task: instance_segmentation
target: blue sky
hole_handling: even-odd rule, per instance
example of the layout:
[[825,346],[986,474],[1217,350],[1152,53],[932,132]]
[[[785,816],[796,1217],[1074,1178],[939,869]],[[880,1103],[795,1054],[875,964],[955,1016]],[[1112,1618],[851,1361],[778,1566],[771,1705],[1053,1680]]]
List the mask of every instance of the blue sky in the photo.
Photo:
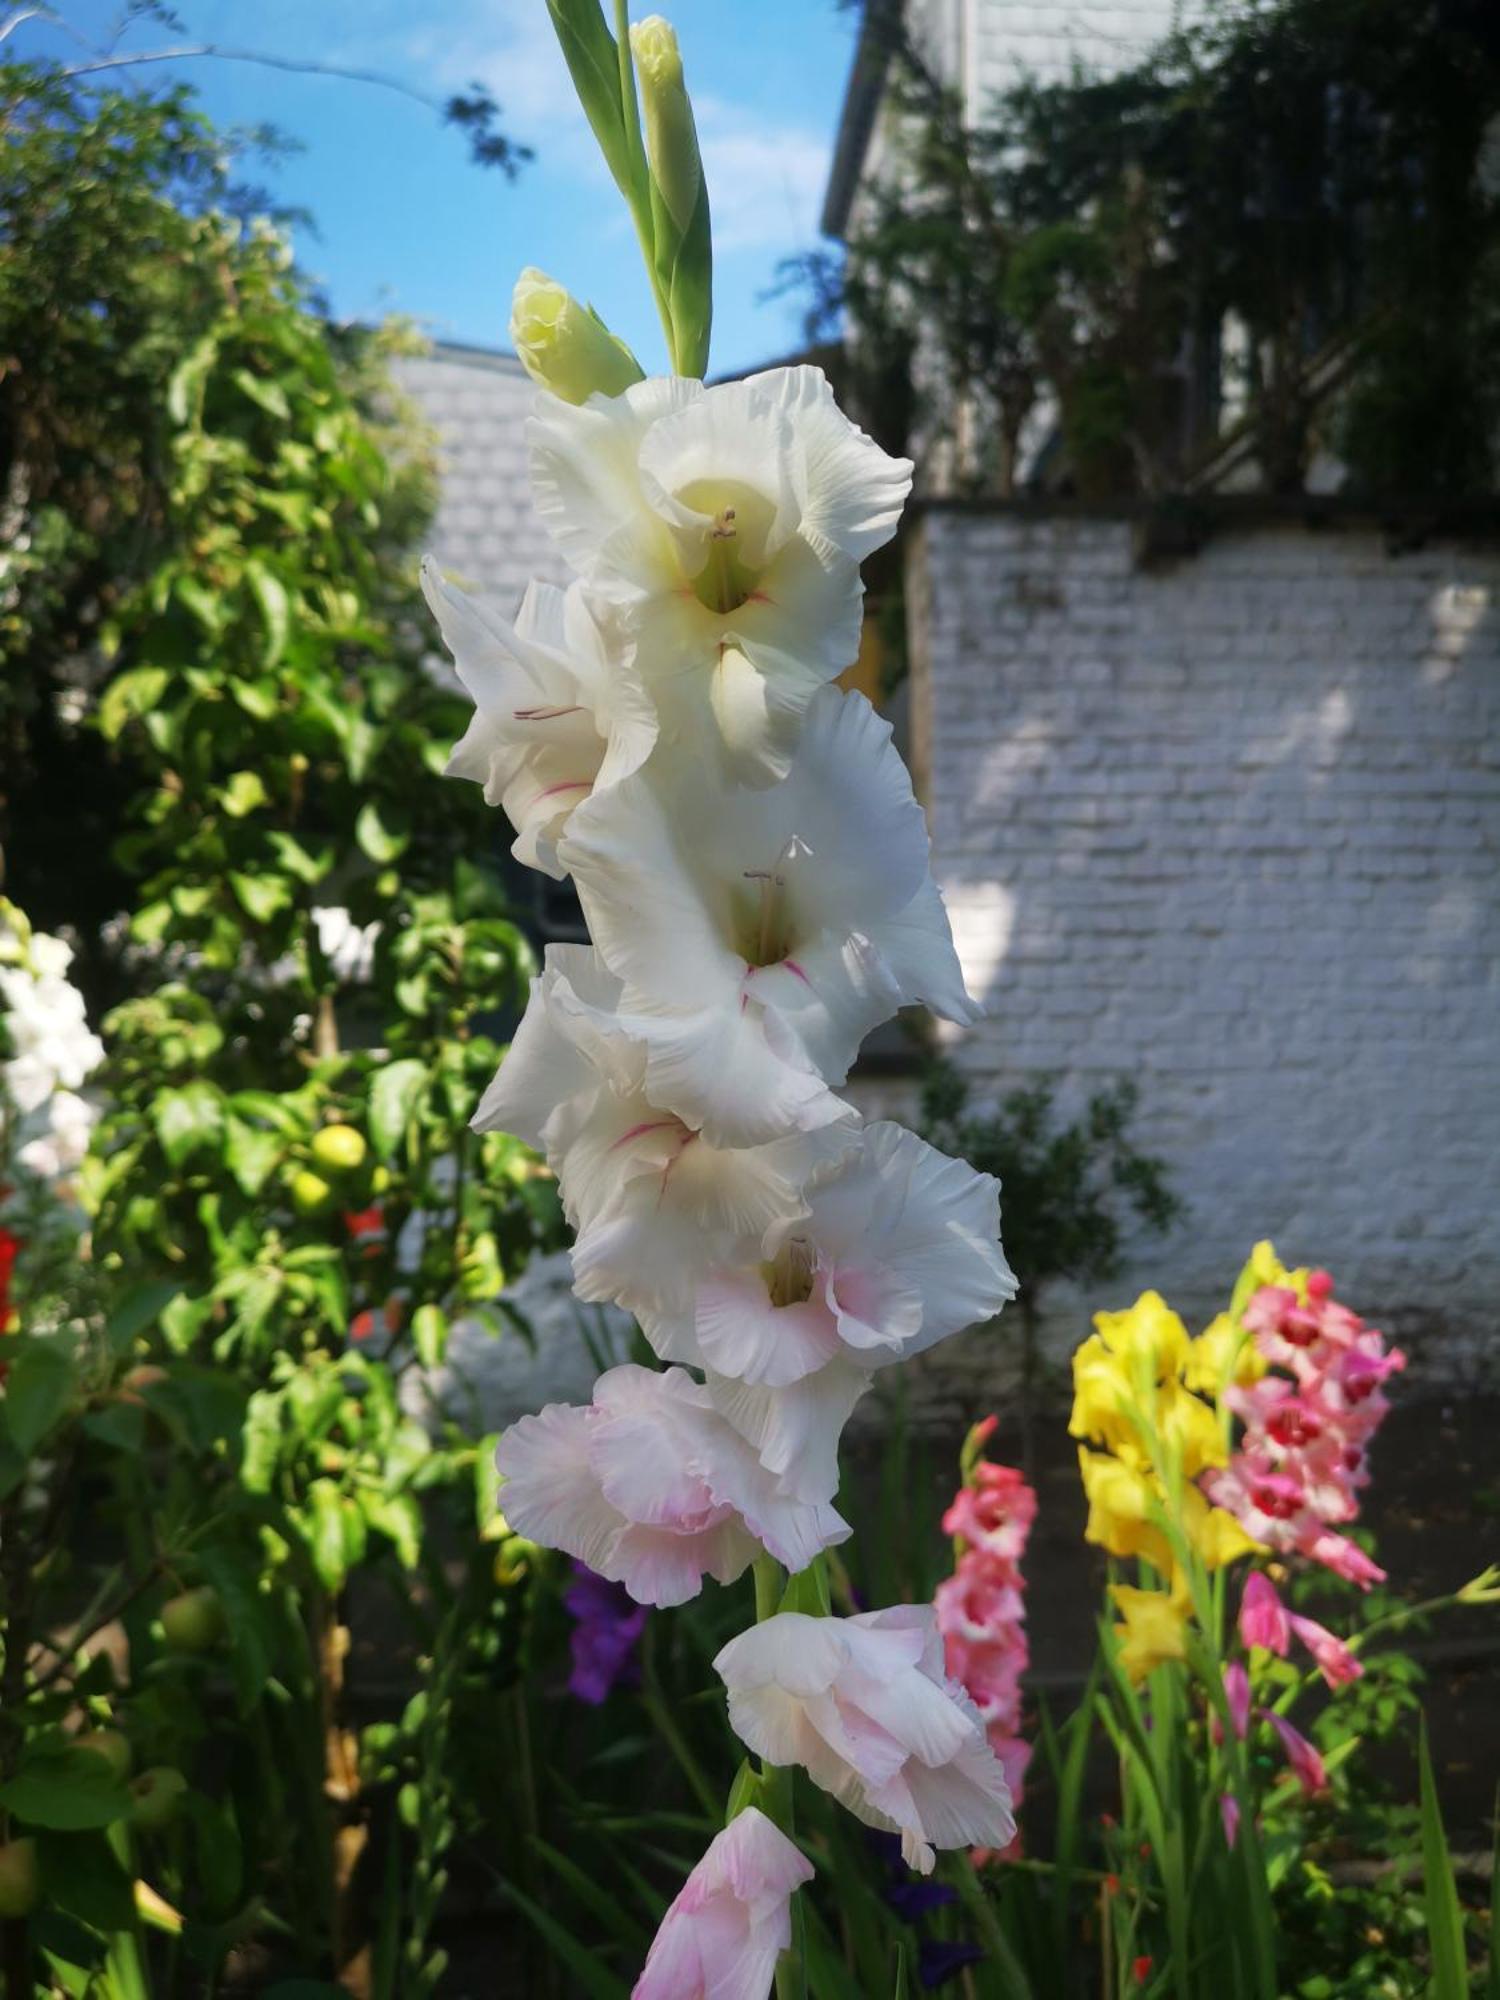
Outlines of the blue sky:
[[[122,48],[164,48],[184,39],[379,70],[440,98],[480,79],[502,104],[504,129],[535,147],[537,157],[514,184],[470,164],[465,139],[420,105],[382,88],[209,59],[180,65],[215,121],[229,125],[273,122],[304,149],[268,176],[278,196],[313,212],[319,234],[298,236],[299,259],[322,282],[339,317],[412,316],[434,337],[503,347],[511,283],[523,264],[537,263],[591,301],[652,369],[665,362],[631,227],[575,104],[542,0],[254,0],[177,0],[182,37],[148,24],[131,27]],[[635,17],[661,8],[678,28],[696,108],[716,221],[716,314],[714,370],[769,360],[798,342],[796,302],[759,303],[781,257],[814,246],[829,154],[851,57],[857,14],[814,0],[635,0]],[[60,0],[57,10],[76,35],[105,40],[120,11],[102,0]],[[19,31],[13,46],[76,55],[78,44],[35,22]],[[166,65],[120,72],[139,86],[171,73]]]

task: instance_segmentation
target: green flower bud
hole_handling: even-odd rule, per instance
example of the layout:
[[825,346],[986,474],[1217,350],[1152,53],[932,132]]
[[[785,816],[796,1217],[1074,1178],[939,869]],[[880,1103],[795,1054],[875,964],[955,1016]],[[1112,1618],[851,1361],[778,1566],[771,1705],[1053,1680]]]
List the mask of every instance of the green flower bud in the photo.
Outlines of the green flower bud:
[[698,201],[702,182],[702,166],[693,115],[684,83],[683,65],[675,30],[661,16],[652,16],[630,27],[630,42],[641,87],[648,158],[653,177],[664,204],[679,232],[686,232]]
[[516,351],[532,380],[569,404],[583,404],[593,392],[615,397],[643,377],[643,371],[626,345],[611,334],[592,309],[581,304],[563,287],[532,266],[522,271],[514,290],[510,331]]

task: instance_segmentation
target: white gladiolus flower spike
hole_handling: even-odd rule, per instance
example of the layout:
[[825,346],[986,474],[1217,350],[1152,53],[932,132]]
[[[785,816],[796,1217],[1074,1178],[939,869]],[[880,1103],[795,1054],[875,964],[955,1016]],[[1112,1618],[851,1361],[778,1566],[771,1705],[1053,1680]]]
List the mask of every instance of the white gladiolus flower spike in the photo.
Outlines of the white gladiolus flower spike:
[[714,2000],[768,2000],[778,1957],[791,1943],[790,1896],[813,1877],[814,1869],[798,1849],[758,1808],[742,1810],[714,1839],[664,1916],[631,2000],[690,2000],[690,1996],[712,1995]]
[[713,1408],[708,1393],[681,1369],[651,1370],[624,1364],[599,1377],[591,1406],[552,1405],[512,1426],[501,1439],[496,1462],[504,1480],[502,1504],[510,1527],[544,1545],[562,1549],[610,1580],[620,1582],[637,1601],[667,1608],[697,1596],[705,1573],[726,1584],[740,1576],[763,1547],[793,1570],[804,1568],[822,1549],[848,1538],[850,1529],[830,1506],[812,1507],[780,1495],[748,1446]]
[[596,396],[580,407],[542,398],[528,426],[537,508],[567,559],[593,586],[625,607],[639,672],[656,697],[667,732],[721,741],[733,775],[752,785],[770,783],[785,772],[811,694],[853,662],[858,652],[862,599],[858,564],[893,535],[911,481],[911,462],[891,458],[841,414],[819,369],[782,368],[714,387],[680,377],[650,379],[613,398]]
[[586,947],[552,946],[508,1053],[474,1117],[474,1129],[512,1132],[543,1151],[558,1179],[566,1216],[575,1231],[573,1262],[576,1290],[587,1301],[614,1301],[637,1313],[681,1305],[695,1272],[722,1256],[739,1238],[761,1236],[780,1220],[804,1213],[801,1186],[817,1166],[852,1151],[859,1141],[852,1118],[810,1135],[793,1134],[757,1147],[718,1148],[646,1089],[647,1044],[642,1033],[652,1027],[621,1011],[621,985]]
[[581,586],[564,591],[544,582],[531,582],[513,626],[445,580],[430,556],[422,562],[422,586],[464,686],[476,703],[475,717],[450,758],[446,774],[479,782],[489,805],[502,805],[517,833],[512,850],[519,861],[560,879],[557,842],[573,810],[586,798],[639,768],[656,741],[657,723],[651,700],[610,640]]
[[642,1314],[643,1329],[662,1358],[704,1368],[715,1403],[757,1448],[762,1464],[802,1500],[830,1500],[838,1485],[837,1448],[843,1424],[874,1370],[898,1363],[997,1313],[1017,1289],[1000,1248],[999,1184],[891,1122],[865,1126],[857,1154],[815,1172],[801,1191],[806,1215],[779,1220],[762,1239],[738,1244],[736,1256],[698,1276],[688,1311]]
[[817,694],[786,778],[771,788],[725,790],[696,759],[661,753],[650,770],[595,798],[571,820],[559,852],[573,874],[596,948],[624,984],[623,1010],[652,1023],[646,1073],[650,1091],[720,1144],[756,1143],[779,1131],[824,1123],[838,1108],[825,1088],[842,1082],[865,1034],[902,1005],[923,1000],[950,1019],[971,1022],[980,1012],[966,991],[941,898],[931,878],[925,820],[886,724],[862,697],[827,689]]
[[945,1678],[942,1641],[932,1606],[900,1606],[843,1619],[781,1612],[730,1641],[713,1662],[728,1691],[730,1724],[753,1754],[776,1765],[799,1765],[866,1824],[901,1834],[904,1859],[923,1874],[932,1871],[935,1848],[1005,1847],[1014,1836],[1011,1794],[976,1707],[959,1686]]

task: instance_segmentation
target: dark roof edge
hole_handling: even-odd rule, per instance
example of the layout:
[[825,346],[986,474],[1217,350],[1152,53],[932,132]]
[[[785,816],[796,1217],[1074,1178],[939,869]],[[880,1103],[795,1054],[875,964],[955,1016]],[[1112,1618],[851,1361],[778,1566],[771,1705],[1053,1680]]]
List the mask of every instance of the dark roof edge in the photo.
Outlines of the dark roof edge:
[[890,58],[891,38],[886,31],[887,17],[894,6],[899,13],[899,0],[865,0],[862,22],[847,83],[819,225],[826,235],[842,240],[872,134]]

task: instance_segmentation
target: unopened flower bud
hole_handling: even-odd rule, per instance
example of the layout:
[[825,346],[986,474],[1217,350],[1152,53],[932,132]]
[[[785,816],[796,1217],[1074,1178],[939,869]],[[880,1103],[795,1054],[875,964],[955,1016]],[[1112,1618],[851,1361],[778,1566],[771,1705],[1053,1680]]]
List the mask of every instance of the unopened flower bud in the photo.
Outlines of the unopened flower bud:
[[644,374],[629,348],[609,331],[592,309],[580,303],[562,286],[532,266],[522,271],[514,290],[510,331],[516,351],[532,380],[569,404],[582,405],[593,392],[616,397]]
[[640,80],[645,120],[645,136],[650,169],[663,201],[678,230],[686,232],[698,200],[702,179],[701,157],[690,102],[685,88],[683,65],[675,30],[661,16],[652,16],[630,27],[630,42]]

